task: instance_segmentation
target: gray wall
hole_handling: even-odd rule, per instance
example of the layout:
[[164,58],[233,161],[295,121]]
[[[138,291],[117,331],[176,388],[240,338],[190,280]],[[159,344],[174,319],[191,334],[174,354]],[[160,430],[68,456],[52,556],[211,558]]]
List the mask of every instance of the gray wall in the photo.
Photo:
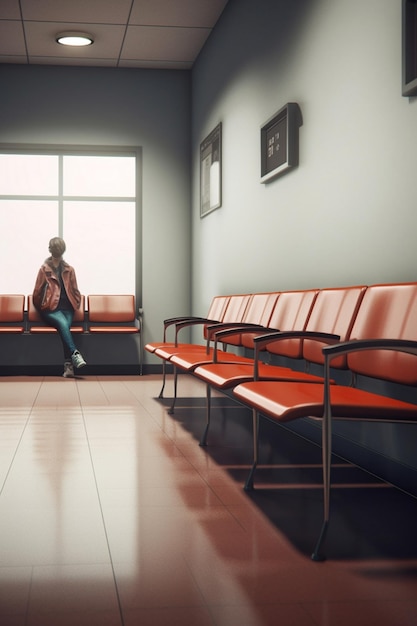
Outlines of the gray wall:
[[[0,65],[0,143],[45,144],[75,144],[141,146],[143,161],[142,217],[143,238],[142,281],[143,285],[142,304],[144,311],[145,341],[161,339],[162,319],[172,312],[176,314],[188,313],[190,306],[190,113],[190,72],[122,69]],[[174,242],[176,254],[170,253]]]
[[[415,236],[417,225],[415,167],[417,160],[417,101],[401,96],[401,0],[230,0],[218,25],[193,70],[193,122],[192,129],[193,167],[192,224],[193,310],[205,311],[213,293],[220,293],[415,280],[417,255]],[[298,169],[266,185],[260,184],[260,126],[288,101],[299,102],[304,120],[300,130],[300,163]],[[223,207],[201,219],[199,215],[199,143],[220,120],[223,126]]]

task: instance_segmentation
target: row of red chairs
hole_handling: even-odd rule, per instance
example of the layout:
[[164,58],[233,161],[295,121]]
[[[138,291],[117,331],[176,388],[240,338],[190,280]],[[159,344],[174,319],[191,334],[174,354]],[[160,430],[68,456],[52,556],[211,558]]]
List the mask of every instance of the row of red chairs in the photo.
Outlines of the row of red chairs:
[[[74,314],[74,325],[71,332],[78,333],[86,332],[97,333],[115,332],[120,333],[139,333],[141,329],[141,318],[135,306],[135,297],[131,295],[94,295],[82,296],[81,306]],[[27,296],[27,311],[25,307],[26,296],[20,294],[0,294],[0,333],[12,333],[17,334],[26,332],[35,333],[55,333],[55,329],[44,324],[42,318],[33,304],[32,295]]]
[[[331,428],[333,419],[405,422],[417,422],[417,283],[397,283],[367,286],[363,285],[341,288],[254,294],[215,297],[206,318],[172,318],[165,320],[163,342],[145,345],[145,349],[162,359],[164,365],[161,397],[164,391],[167,363],[174,365],[174,398],[169,412],[174,411],[177,394],[178,371],[189,372],[207,384],[207,419],[200,445],[206,445],[211,416],[211,389],[225,392],[253,410],[253,435],[254,453],[253,464],[245,485],[246,490],[252,489],[258,460],[259,436],[259,419],[261,415],[278,424],[306,417],[322,421],[324,508],[322,528],[312,555],[313,560],[323,560],[322,548],[327,531],[330,513]],[[197,324],[203,327],[204,344],[182,343],[178,341],[181,330]],[[412,402],[393,396],[390,386],[383,383],[395,383],[411,392]],[[382,393],[368,390],[366,380],[381,381]],[[350,374],[349,385],[338,380],[338,371]],[[173,341],[167,342],[167,332],[172,325],[174,329]],[[357,386],[358,377],[366,382],[364,388]]]
[[[136,307],[135,296],[130,294],[92,294],[94,295],[83,296],[80,308],[74,314],[72,332],[84,336],[83,340],[90,342],[89,336],[94,335],[103,339],[93,340],[100,343],[112,335],[126,335],[126,340],[118,341],[118,346],[125,345],[131,336],[139,348],[139,373],[142,374],[143,368],[142,311]],[[45,324],[33,304],[32,294],[26,297],[21,294],[0,294],[0,335],[21,335],[26,337],[30,335],[52,335],[58,331],[54,328]],[[21,351],[24,355],[27,346]]]

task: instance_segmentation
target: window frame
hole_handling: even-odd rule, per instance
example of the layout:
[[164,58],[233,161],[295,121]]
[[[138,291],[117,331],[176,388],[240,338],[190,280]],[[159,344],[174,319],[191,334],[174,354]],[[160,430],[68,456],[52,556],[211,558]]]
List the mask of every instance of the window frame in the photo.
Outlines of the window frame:
[[[63,237],[63,220],[64,202],[69,201],[98,201],[103,202],[110,201],[135,202],[135,297],[137,309],[142,307],[142,287],[143,283],[142,272],[143,247],[142,242],[142,148],[138,146],[112,146],[53,144],[8,144],[0,143],[0,154],[50,155],[59,157],[59,187],[57,196],[33,195],[0,195],[0,200],[55,200],[58,204],[58,235]],[[63,196],[63,156],[131,156],[135,157],[136,167],[136,197],[84,196]]]

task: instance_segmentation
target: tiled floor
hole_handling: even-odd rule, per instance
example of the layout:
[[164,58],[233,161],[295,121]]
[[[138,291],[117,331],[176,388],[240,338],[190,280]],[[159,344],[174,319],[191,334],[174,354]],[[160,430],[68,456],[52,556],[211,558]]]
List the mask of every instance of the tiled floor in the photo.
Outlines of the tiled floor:
[[341,462],[335,469],[334,513],[328,539],[328,561],[314,564],[309,558],[321,521],[320,450],[292,434],[277,428],[269,436],[276,438],[276,446],[265,444],[262,453],[274,469],[258,469],[258,488],[250,495],[241,490],[250,462],[250,414],[219,398],[208,449],[197,446],[204,422],[204,389],[195,381],[181,376],[179,406],[174,416],[167,415],[166,402],[157,399],[160,383],[159,376],[130,377],[86,377],[77,381],[43,377],[0,378],[0,625],[4,626],[299,626],[415,626],[417,622],[417,508],[415,500]]

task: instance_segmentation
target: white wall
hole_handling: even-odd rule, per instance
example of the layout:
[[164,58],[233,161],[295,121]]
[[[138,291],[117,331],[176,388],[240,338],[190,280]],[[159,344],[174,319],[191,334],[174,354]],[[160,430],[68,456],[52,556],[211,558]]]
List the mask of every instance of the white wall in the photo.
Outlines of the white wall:
[[[417,215],[415,196],[415,164],[417,160],[417,101],[401,97],[401,1],[389,0],[230,0],[216,29],[193,70],[193,193],[192,197],[193,273],[193,312],[204,313],[213,294],[379,282],[415,280]],[[304,120],[300,130],[300,161],[299,168],[266,185],[260,184],[260,126],[288,101],[299,102]],[[199,214],[199,143],[220,120],[223,126],[223,207],[200,220]]]
[[[190,227],[189,220],[190,198],[190,72],[94,68],[0,65],[0,143],[141,146],[143,161],[142,218],[143,236],[143,282],[142,305],[144,309],[145,341],[162,339],[162,320],[171,314],[184,314],[190,311]],[[124,254],[115,247],[108,254]],[[46,223],[45,235],[48,240],[50,234]],[[37,268],[28,268],[28,272],[34,273]],[[170,253],[173,244],[176,250],[175,254]],[[77,259],[70,260],[77,268]],[[44,253],[40,249],[40,260]]]

